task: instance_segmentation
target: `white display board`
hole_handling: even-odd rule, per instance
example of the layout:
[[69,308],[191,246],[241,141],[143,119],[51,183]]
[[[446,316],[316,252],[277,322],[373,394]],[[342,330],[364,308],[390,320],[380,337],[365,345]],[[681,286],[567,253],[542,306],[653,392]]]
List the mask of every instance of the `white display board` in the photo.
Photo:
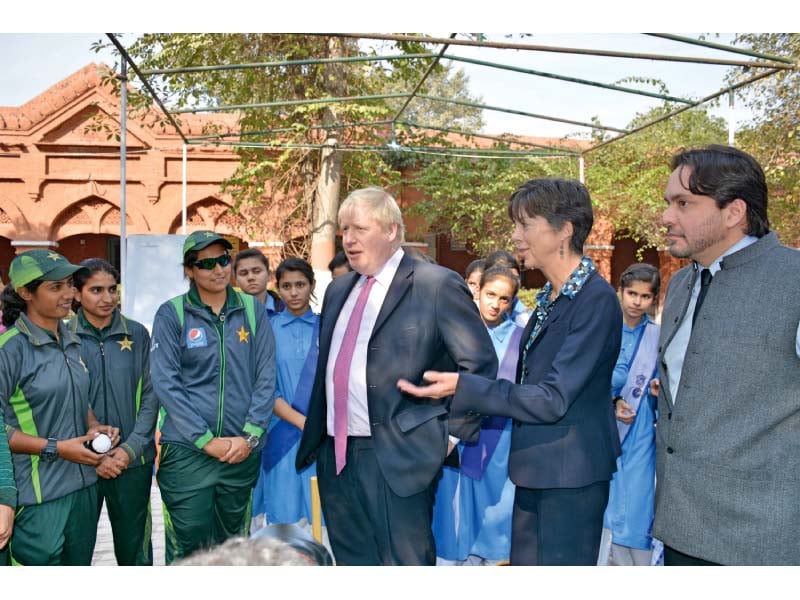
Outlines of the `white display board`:
[[126,271],[123,282],[122,314],[141,323],[151,332],[155,313],[161,304],[173,297],[186,292],[189,287],[189,281],[184,275],[182,264],[182,247],[187,236],[182,234],[170,235],[152,235],[143,234],[127,236],[127,250]]

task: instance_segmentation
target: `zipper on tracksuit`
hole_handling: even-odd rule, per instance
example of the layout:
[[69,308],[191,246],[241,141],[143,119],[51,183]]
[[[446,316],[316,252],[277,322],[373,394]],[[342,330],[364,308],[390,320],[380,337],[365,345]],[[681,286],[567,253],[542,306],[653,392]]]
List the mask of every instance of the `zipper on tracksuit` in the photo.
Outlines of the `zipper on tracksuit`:
[[218,342],[220,353],[220,364],[218,408],[218,418],[216,436],[220,437],[222,433],[223,421],[224,399],[224,388],[226,361],[225,350],[225,338],[224,333],[225,327],[225,315],[224,309],[220,312],[219,319],[221,326],[217,329],[218,337]]
[[108,399],[106,363],[106,356],[104,350],[104,341],[100,340],[99,343],[99,348],[101,356],[103,387],[103,420],[106,424],[109,422]]
[[[77,396],[73,374],[70,366],[68,356],[66,351],[64,348],[60,348],[64,357],[66,367],[69,375],[71,385],[70,385],[73,407],[73,420],[76,436],[82,435],[80,425],[78,421],[78,417],[80,408],[77,401]],[[86,488],[86,482],[82,467],[79,465],[79,471],[81,478],[83,488]]]

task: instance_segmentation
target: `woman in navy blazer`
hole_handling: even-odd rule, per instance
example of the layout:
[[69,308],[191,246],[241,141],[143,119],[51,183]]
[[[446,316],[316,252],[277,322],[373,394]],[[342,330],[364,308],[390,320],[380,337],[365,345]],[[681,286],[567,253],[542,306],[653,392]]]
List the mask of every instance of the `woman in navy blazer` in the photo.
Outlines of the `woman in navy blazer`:
[[583,246],[593,224],[591,201],[586,187],[576,181],[537,178],[520,186],[509,199],[509,214],[515,226],[512,239],[526,268],[537,268],[548,278],[522,337],[516,383],[468,374],[428,372],[423,377],[430,384],[421,387],[404,380],[397,382],[401,390],[412,395],[441,398],[454,394],[450,415],[502,415],[513,419],[509,474],[516,487],[512,529],[511,563],[517,565],[596,565],[609,484],[620,449],[609,392],[613,368],[620,349],[622,315],[614,289],[599,275],[591,259],[583,254]]

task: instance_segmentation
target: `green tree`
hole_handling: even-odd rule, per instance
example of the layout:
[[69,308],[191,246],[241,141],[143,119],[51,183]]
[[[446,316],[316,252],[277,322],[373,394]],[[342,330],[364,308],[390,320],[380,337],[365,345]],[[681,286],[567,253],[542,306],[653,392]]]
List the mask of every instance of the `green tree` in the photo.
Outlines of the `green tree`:
[[[656,246],[664,244],[660,217],[664,207],[663,194],[670,172],[671,157],[680,149],[712,143],[727,143],[726,125],[723,119],[709,115],[706,108],[699,107],[684,112],[641,131],[588,153],[586,157],[586,182],[599,213],[609,219],[617,231],[624,231],[632,238],[644,246]],[[626,128],[632,129],[674,110],[674,105],[666,104],[636,116]]]
[[[392,117],[397,110],[396,104],[378,99],[356,102],[297,104],[243,109],[232,133],[242,131],[241,141],[272,145],[267,147],[236,147],[242,161],[223,189],[232,194],[237,208],[250,217],[251,236],[264,239],[296,240],[299,244],[286,250],[294,254],[307,254],[308,230],[314,239],[333,240],[339,195],[368,184],[390,185],[399,181],[399,173],[376,151],[348,151],[356,146],[385,147],[390,135],[388,127],[342,127],[348,123],[371,122]],[[335,59],[376,54],[389,46],[409,55],[428,51],[423,45],[414,43],[381,44],[371,48],[347,37],[298,34],[143,34],[126,49],[143,70],[246,63],[283,62],[271,67],[164,74],[150,82],[171,109],[231,106],[260,103],[383,94],[399,89],[410,91],[432,64],[432,58],[412,58],[385,63],[371,62],[301,64],[293,61],[321,58]],[[432,86],[448,90],[449,71],[441,65],[432,71]],[[132,94],[131,108],[155,114],[147,94]],[[205,133],[226,133],[221,126],[208,126]],[[467,83],[463,75],[455,75],[456,86]],[[164,117],[154,116],[162,124]]]
[[[793,70],[783,70],[740,90],[739,95],[755,116],[737,135],[737,145],[757,158],[765,170],[770,191],[769,210],[770,223],[784,243],[800,246],[800,68],[800,33],[771,33],[767,34],[738,34],[733,43],[759,52],[791,58],[796,62]],[[729,81],[734,82],[753,75],[744,69],[736,68],[729,73]]]
[[[442,128],[459,129],[467,131],[478,132],[484,127],[484,123],[481,109],[453,104],[448,104],[423,98],[414,98],[402,113],[399,120]],[[469,90],[469,78],[462,69],[455,70],[448,64],[443,64],[442,68],[434,70],[426,79],[418,93],[425,95],[477,103],[482,103],[481,96],[473,96]],[[392,82],[389,86],[388,91],[407,92],[412,90],[402,88],[408,82]],[[388,105],[399,110],[406,100],[390,99]]]
[[[474,252],[480,255],[501,248],[510,248],[512,229],[507,210],[509,197],[522,182],[535,177],[555,177],[578,178],[578,161],[576,157],[564,158],[547,158],[535,157],[520,159],[499,159],[456,157],[438,157],[427,161],[418,169],[409,174],[406,183],[425,191],[425,198],[410,209],[410,213],[425,219],[431,233],[447,233],[455,240],[463,242]],[[503,149],[507,147],[497,144],[494,148]]]

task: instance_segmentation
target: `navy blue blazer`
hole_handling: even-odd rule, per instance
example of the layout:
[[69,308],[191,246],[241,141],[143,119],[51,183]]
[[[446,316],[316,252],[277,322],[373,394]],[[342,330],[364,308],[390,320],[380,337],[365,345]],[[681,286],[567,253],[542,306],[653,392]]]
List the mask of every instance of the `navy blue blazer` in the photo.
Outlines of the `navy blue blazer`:
[[[453,371],[478,374],[490,378],[496,377],[497,361],[490,338],[464,280],[451,270],[412,259],[407,253],[402,259],[381,308],[370,338],[367,360],[367,400],[374,449],[385,480],[397,495],[405,497],[421,492],[429,486],[438,474],[446,457],[449,432],[465,440],[478,437],[480,418],[448,419],[449,402],[403,394],[396,386],[400,377],[419,384],[426,370]],[[320,319],[319,356],[313,389],[306,421],[296,459],[296,468],[302,469],[316,460],[317,451],[326,437],[327,400],[325,390],[325,376],[333,331],[341,309],[360,275],[353,271],[334,280],[327,288]]]
[[559,296],[527,354],[526,362],[522,364],[523,350],[535,323],[535,316],[531,318],[522,337],[517,372],[517,384],[502,380],[491,380],[468,374],[461,374],[451,407],[451,415],[506,415],[513,419],[509,468],[510,477],[516,485],[528,488],[575,488],[610,479],[616,468],[616,459],[621,452],[610,391],[613,368],[620,350],[622,323],[622,312],[614,289],[595,271],[574,298]]

